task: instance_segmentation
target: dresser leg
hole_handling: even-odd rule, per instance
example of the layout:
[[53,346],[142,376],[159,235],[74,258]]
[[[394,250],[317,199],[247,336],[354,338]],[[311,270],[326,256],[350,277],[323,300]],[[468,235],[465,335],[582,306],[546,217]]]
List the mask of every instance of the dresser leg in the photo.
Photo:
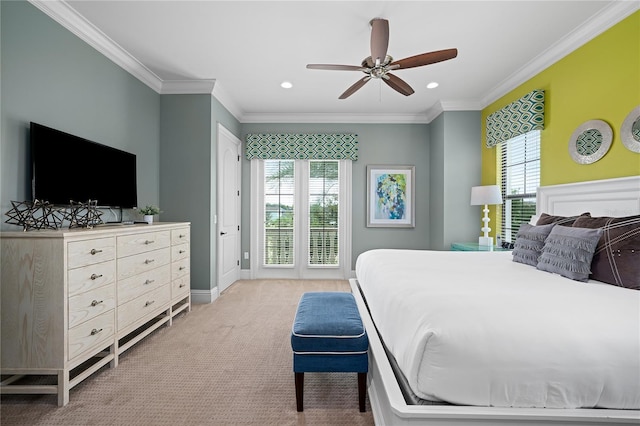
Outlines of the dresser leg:
[[116,368],[118,365],[118,341],[117,338],[114,344],[110,346],[110,353],[114,356],[109,365],[110,368]]
[[58,386],[58,406],[62,407],[68,404],[69,400],[69,371],[65,369],[66,370],[59,370],[57,379],[58,381],[57,388]]

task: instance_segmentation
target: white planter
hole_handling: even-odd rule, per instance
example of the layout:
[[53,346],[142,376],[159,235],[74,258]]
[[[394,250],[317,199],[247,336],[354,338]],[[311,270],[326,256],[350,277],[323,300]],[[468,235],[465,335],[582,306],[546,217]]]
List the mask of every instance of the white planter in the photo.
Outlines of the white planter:
[[143,220],[149,224],[152,224],[154,216],[152,215],[144,215],[143,219],[145,219]]

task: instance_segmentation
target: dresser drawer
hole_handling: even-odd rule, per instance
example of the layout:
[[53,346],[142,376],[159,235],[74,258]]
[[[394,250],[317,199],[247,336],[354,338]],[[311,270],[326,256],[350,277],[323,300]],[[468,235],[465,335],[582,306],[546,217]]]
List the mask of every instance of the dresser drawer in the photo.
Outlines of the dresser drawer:
[[170,267],[169,263],[148,271],[144,272],[122,280],[118,281],[118,305],[121,305],[145,293],[161,286],[169,283],[170,277]]
[[190,244],[187,243],[183,244],[173,245],[171,248],[171,258],[172,262],[174,262],[181,259],[189,258],[190,253],[189,252],[189,245]]
[[70,360],[90,349],[98,349],[97,347],[102,344],[106,344],[113,339],[115,328],[115,310],[110,310],[69,330],[68,337],[68,359]]
[[114,309],[116,301],[115,296],[115,285],[112,284],[79,294],[69,298],[69,329],[83,322],[93,318],[107,311]]
[[186,227],[182,228],[171,230],[171,244],[175,245],[183,243],[190,243],[190,228]]
[[182,259],[171,264],[171,280],[175,280],[181,277],[189,274],[190,270],[190,258],[185,258],[187,259]]
[[107,262],[86,266],[74,269],[68,271],[68,286],[69,296],[71,296],[100,287],[115,281],[116,269],[115,271],[116,263],[115,259]]
[[171,286],[171,299],[174,300],[184,297],[188,295],[190,291],[190,275],[184,275],[177,279],[172,281]]
[[117,278],[120,280],[145,272],[149,271],[163,265],[169,264],[170,260],[170,248],[165,248],[118,259],[117,262]]
[[115,259],[115,252],[116,248],[115,241],[115,237],[110,237],[81,241],[69,242],[67,246],[67,266],[70,269],[103,262]]
[[170,286],[167,284],[157,289],[142,295],[118,307],[117,313],[118,321],[118,330],[120,331],[125,329],[139,320],[150,314],[156,314],[169,307],[167,305],[170,300]]
[[171,235],[169,230],[165,231],[149,232],[138,234],[119,236],[117,240],[118,256],[119,258],[136,254],[150,251],[170,246],[170,241]]

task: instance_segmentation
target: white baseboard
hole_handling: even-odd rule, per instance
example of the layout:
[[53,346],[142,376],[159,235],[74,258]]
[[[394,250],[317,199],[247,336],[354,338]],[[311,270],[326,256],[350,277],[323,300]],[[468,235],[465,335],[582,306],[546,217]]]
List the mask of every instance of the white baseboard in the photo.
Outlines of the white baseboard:
[[206,304],[211,303],[217,299],[219,295],[218,287],[214,287],[213,289],[207,290],[203,290],[191,289],[191,300],[192,304]]
[[239,279],[244,280],[248,280],[252,279],[251,269],[241,269]]

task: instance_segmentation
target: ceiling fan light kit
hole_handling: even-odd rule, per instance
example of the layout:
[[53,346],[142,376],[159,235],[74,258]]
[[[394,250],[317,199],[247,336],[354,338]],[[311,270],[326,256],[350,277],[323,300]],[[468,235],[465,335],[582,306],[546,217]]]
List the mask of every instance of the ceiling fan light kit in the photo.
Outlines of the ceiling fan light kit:
[[424,53],[395,61],[387,53],[389,38],[389,25],[388,20],[381,18],[375,18],[370,21],[371,29],[371,40],[370,45],[371,55],[362,61],[361,66],[328,64],[308,64],[307,69],[350,71],[360,71],[367,74],[339,96],[339,99],[346,99],[366,84],[371,79],[379,79],[398,92],[406,96],[413,94],[414,90],[406,82],[390,72],[396,70],[423,66],[452,59],[457,56],[457,49],[448,49]]

